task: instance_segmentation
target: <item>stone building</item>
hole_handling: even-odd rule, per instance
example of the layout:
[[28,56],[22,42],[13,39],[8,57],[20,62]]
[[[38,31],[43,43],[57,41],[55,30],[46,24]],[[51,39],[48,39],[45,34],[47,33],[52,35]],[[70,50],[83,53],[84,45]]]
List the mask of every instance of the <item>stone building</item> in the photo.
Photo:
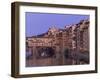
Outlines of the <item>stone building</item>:
[[83,20],[81,21],[77,24],[68,26],[66,26],[62,29],[58,29],[57,27],[50,27],[48,31],[45,33],[38,35],[30,37],[27,37],[26,40],[26,65],[27,67],[32,66],[47,66],[60,65],[64,65],[81,64],[88,64],[89,62],[89,21],[87,20]]

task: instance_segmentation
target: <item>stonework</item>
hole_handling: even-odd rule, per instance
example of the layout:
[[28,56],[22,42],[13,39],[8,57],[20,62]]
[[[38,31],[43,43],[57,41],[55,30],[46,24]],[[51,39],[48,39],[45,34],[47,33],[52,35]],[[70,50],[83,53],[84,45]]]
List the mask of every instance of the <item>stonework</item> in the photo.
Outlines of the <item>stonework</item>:
[[[27,56],[30,58],[26,58],[26,65],[27,67],[32,66],[47,66],[60,65],[64,65],[81,64],[88,64],[89,62],[89,20],[84,20],[80,21],[78,24],[67,26],[66,25],[63,29],[59,29],[56,27],[50,27],[48,31],[45,33],[38,35],[30,37],[27,37],[26,40],[26,53],[28,50],[28,52],[30,51],[31,52],[31,56]],[[49,51],[49,52],[47,51],[48,49]],[[52,52],[52,56],[51,54]]]

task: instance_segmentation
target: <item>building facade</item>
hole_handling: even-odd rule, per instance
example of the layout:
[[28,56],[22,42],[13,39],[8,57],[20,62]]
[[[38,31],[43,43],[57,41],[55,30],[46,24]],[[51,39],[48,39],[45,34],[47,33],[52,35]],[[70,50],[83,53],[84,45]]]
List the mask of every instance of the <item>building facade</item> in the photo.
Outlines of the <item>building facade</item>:
[[89,62],[89,20],[84,20],[80,21],[78,24],[67,26],[66,25],[63,29],[59,29],[56,27],[50,27],[48,31],[45,33],[38,35],[30,37],[27,37],[26,40],[26,65],[27,67],[32,66],[47,66],[60,65],[64,65],[81,64],[88,64]]

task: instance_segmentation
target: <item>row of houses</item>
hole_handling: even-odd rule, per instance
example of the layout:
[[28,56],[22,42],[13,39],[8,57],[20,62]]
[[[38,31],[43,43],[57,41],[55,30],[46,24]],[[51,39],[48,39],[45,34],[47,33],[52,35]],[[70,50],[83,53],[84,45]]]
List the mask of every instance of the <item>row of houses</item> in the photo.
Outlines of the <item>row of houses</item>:
[[67,26],[66,26],[62,29],[60,29],[54,26],[49,28],[50,29],[46,32],[39,35],[36,35],[31,37],[27,37],[26,40],[26,55],[27,53],[26,60],[26,66],[45,66],[62,65],[66,65],[83,64],[88,64],[89,62],[89,20],[83,20],[78,23],[73,25]]

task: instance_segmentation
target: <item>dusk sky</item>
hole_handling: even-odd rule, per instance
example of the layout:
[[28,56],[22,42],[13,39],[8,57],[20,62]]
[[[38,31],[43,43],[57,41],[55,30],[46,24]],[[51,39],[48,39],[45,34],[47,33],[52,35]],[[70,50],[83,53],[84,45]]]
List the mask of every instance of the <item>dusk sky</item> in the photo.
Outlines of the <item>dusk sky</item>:
[[54,14],[44,13],[40,13],[26,12],[25,16],[26,20],[26,35],[27,37],[35,35],[39,35],[39,34],[47,32],[49,28],[54,26],[59,28],[63,28],[68,25],[75,24],[77,24],[80,20],[84,20],[89,19],[89,15],[78,15],[74,14],[76,15],[70,14]]

